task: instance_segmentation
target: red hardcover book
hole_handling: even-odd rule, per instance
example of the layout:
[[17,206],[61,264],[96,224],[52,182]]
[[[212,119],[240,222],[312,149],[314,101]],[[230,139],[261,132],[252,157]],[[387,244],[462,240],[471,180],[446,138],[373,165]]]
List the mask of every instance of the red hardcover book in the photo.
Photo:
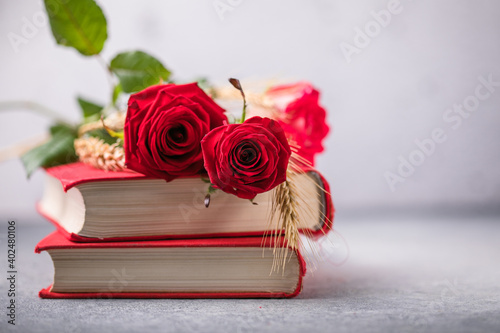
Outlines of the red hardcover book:
[[[254,200],[259,205],[253,205],[247,200],[219,191],[211,195],[211,200],[209,208],[204,207],[204,199],[209,185],[198,176],[176,179],[168,183],[163,180],[151,178],[133,171],[113,172],[106,172],[81,163],[74,163],[46,169],[48,175],[44,195],[37,208],[41,214],[50,221],[70,240],[80,242],[120,241],[166,239],[224,237],[261,236],[266,233],[272,233],[275,224],[269,224],[269,216],[272,191],[258,195]],[[311,217],[301,226],[301,231],[311,236],[319,237],[331,230],[334,211],[327,181],[317,171],[309,171],[294,178],[305,199],[298,210]]]
[[172,240],[161,240],[134,242],[79,243],[70,241],[60,233],[56,231],[44,238],[35,248],[35,252],[48,251],[54,263],[54,281],[51,286],[40,291],[39,296],[43,298],[289,298],[299,294],[306,269],[304,260],[299,252],[290,250],[282,240],[277,248],[288,249],[286,264],[277,271],[272,271],[274,237],[265,237],[266,242],[262,243],[262,238],[253,237],[239,238]]

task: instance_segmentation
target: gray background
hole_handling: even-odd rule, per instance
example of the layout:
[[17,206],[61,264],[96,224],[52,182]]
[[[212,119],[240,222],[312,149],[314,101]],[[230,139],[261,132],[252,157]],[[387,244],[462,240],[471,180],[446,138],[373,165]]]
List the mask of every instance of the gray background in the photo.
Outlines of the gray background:
[[[359,218],[350,217],[340,214],[337,220],[345,243],[335,236],[336,247],[324,253],[324,260],[316,271],[312,272],[311,264],[304,280],[302,293],[295,299],[195,300],[109,300],[105,299],[75,300],[45,300],[37,298],[38,291],[51,283],[53,270],[48,253],[36,254],[32,251],[39,238],[51,230],[50,226],[43,224],[28,227],[21,222],[17,229],[17,238],[20,249],[17,258],[18,265],[16,326],[7,325],[5,314],[0,320],[0,332],[121,332],[306,332],[338,333],[351,332],[434,332],[438,333],[449,332],[500,332],[500,269],[496,253],[500,253],[498,238],[500,226],[496,217],[459,217],[427,216],[406,218],[383,216]],[[3,308],[7,303],[7,280],[0,278],[0,303]],[[5,234],[3,226],[0,232],[0,245],[4,246]],[[0,270],[5,271],[5,260],[0,260]]]
[[[212,1],[140,1],[100,1],[108,21],[109,38],[105,45],[104,56],[108,61],[119,51],[134,49],[143,49],[162,59],[179,80],[191,80],[202,75],[221,83],[232,76],[244,79],[283,78],[293,80],[308,79],[319,88],[333,129],[326,142],[326,153],[319,158],[318,166],[331,183],[338,210],[409,209],[463,208],[496,209],[500,202],[500,112],[500,90],[494,93],[454,131],[443,119],[444,112],[474,93],[479,76],[493,75],[493,79],[500,81],[499,1],[418,0],[401,0],[401,13],[397,15],[348,63],[340,48],[342,42],[353,44],[356,27],[363,29],[373,18],[370,13],[387,8],[388,1],[233,1],[234,9],[219,16]],[[30,100],[40,102],[75,122],[80,115],[74,96],[79,95],[104,103],[108,100],[109,88],[104,71],[96,59],[82,57],[73,49],[56,46],[47,23],[41,27],[15,52],[7,36],[10,32],[21,35],[24,17],[32,22],[34,16],[43,9],[41,1],[2,1],[0,5],[0,100]],[[43,173],[37,172],[29,182],[18,159],[0,163],[0,211],[7,216],[34,215],[34,204],[41,194]],[[386,171],[396,172],[399,156],[407,157],[418,148],[413,141],[429,138],[434,128],[442,128],[448,137],[404,183],[398,183],[393,193],[383,176]],[[0,113],[0,146],[4,147],[45,132],[49,121],[22,110]]]

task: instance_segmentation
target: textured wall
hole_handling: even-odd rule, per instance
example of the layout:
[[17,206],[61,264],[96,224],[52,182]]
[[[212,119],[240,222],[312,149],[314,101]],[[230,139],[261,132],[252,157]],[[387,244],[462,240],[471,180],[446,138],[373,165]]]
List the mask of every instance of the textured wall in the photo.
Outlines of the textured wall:
[[[327,151],[319,160],[319,167],[331,182],[337,208],[345,211],[375,208],[418,208],[459,206],[476,207],[495,207],[500,205],[500,86],[485,81],[500,82],[500,20],[500,3],[496,1],[433,0],[369,1],[246,1],[242,0],[198,1],[101,1],[109,26],[109,36],[103,55],[106,60],[125,49],[144,49],[162,59],[179,80],[188,80],[203,75],[222,82],[231,75],[242,79],[273,78],[308,79],[321,89],[323,103],[329,111],[329,120],[334,129],[326,143]],[[25,99],[39,102],[74,120],[78,119],[78,111],[74,96],[79,94],[104,103],[110,93],[104,72],[96,59],[84,58],[71,49],[56,46],[47,24],[43,22],[41,1],[2,1],[0,5],[0,100]],[[19,160],[0,163],[0,212],[8,217],[34,213],[34,203],[41,194],[43,177],[40,171],[27,182]],[[20,110],[0,113],[0,148],[5,147],[29,136],[43,133],[48,123],[45,119]],[[26,42],[13,47],[8,33],[26,37]],[[29,21],[35,29],[25,29]]]

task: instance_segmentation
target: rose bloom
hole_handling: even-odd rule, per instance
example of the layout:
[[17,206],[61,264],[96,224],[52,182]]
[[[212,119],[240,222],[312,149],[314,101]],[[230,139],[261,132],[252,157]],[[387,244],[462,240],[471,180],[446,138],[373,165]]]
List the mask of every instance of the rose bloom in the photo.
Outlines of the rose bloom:
[[126,167],[149,176],[165,179],[169,181],[177,177],[194,175],[203,170],[203,159],[200,141],[210,130],[222,125],[227,119],[222,108],[217,105],[195,82],[190,84],[178,85],[171,84],[153,86],[130,96],[124,130],[124,146]]
[[291,152],[284,131],[277,121],[267,118],[253,117],[240,124],[233,124],[217,127],[206,135],[201,142],[205,164],[211,182],[215,187],[244,199],[252,199],[259,193],[269,191],[286,180],[286,172]]
[[315,154],[324,151],[323,140],[329,132],[329,128],[326,122],[326,112],[324,108],[319,105],[319,93],[309,82],[300,82],[292,84],[275,86],[271,88],[266,92],[266,96],[273,102],[278,112],[277,118],[284,129],[287,135],[299,148],[298,154],[314,165]]

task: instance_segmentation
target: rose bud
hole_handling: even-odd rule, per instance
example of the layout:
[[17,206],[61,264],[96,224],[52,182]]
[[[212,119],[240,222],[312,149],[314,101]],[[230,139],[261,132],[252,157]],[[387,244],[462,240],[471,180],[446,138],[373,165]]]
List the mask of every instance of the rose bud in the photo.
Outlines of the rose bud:
[[227,119],[222,108],[217,105],[196,83],[177,85],[171,84],[153,86],[130,96],[124,130],[124,146],[126,167],[149,176],[165,179],[169,181],[177,177],[194,175],[203,170],[203,159],[200,142],[203,137],[211,130],[222,125]]
[[207,134],[201,142],[205,164],[205,168],[214,187],[218,188],[228,193],[234,194],[241,198],[252,199],[259,193],[269,191],[286,180],[286,173],[291,151],[283,130],[278,122],[268,118],[253,117],[240,124],[231,124],[216,128]]

